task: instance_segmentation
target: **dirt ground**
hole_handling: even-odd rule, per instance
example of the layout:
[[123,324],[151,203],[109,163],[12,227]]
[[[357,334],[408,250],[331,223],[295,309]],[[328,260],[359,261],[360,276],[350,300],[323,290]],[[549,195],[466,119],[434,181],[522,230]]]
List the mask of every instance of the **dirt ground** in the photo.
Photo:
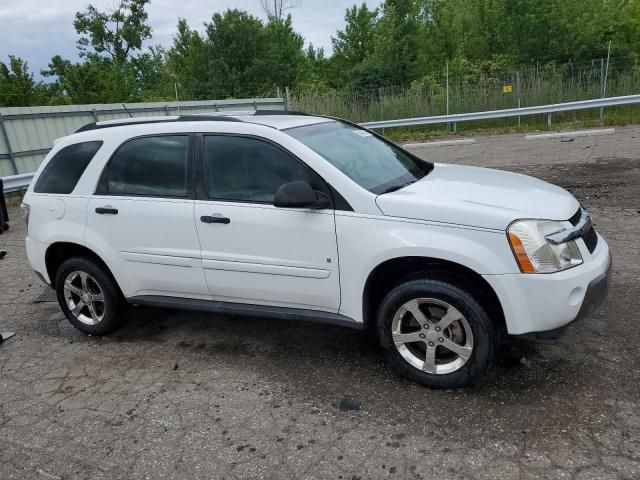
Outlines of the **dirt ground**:
[[[452,391],[430,391],[396,377],[385,368],[372,338],[358,331],[289,322],[227,317],[144,308],[137,309],[126,327],[108,338],[85,337],[70,326],[54,303],[32,303],[44,288],[29,269],[23,245],[24,227],[12,209],[12,229],[0,237],[0,248],[9,249],[9,256],[0,262],[0,330],[17,331],[17,336],[0,346],[0,478],[41,479],[197,479],[237,478],[296,479],[640,479],[640,247],[640,127],[624,127],[614,135],[579,139],[525,141],[521,135],[479,137],[476,145],[418,148],[416,153],[436,161],[496,167],[533,175],[570,189],[591,212],[599,231],[609,242],[615,259],[609,301],[595,314],[572,327],[558,343],[522,347],[521,353],[504,348],[489,375],[477,387]],[[360,411],[341,412],[337,405],[346,395],[362,403]]]

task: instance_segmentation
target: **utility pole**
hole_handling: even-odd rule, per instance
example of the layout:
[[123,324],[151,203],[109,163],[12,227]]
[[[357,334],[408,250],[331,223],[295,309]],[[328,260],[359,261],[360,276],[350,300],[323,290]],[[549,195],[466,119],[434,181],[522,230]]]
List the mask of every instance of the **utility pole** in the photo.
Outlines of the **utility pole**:
[[[384,120],[384,96],[382,87],[380,87],[378,91],[379,96],[380,112],[380,120]],[[385,131],[383,127],[382,130],[382,135],[384,136]]]
[[179,102],[178,93],[177,82],[174,82],[175,93],[177,112],[178,110],[178,114],[180,114],[180,106]]
[[[605,70],[604,78],[602,88],[602,98],[604,99],[606,96],[606,92],[608,76],[609,67],[610,59],[611,44],[611,40],[609,41],[607,59]],[[602,123],[603,119],[603,108],[601,108],[600,111],[600,120]]]
[[[517,105],[517,109],[521,108],[521,88],[520,77],[520,73],[518,70],[516,73],[516,87]],[[522,125],[521,124],[521,118],[522,117],[518,116],[518,126]]]
[[[449,94],[449,73],[448,60],[446,63],[446,113],[447,117],[450,113]],[[448,124],[448,128],[450,131],[451,127],[451,125],[449,122]]]

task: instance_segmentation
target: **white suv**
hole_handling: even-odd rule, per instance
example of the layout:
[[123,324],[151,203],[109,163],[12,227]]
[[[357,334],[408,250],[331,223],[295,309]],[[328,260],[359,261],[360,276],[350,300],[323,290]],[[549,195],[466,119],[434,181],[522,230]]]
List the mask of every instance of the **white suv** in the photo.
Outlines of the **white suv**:
[[606,297],[611,260],[607,243],[594,231],[589,217],[572,195],[560,188],[523,175],[482,168],[428,163],[372,132],[340,119],[289,113],[259,112],[237,115],[141,118],[88,125],[58,141],[38,170],[23,202],[28,228],[26,243],[29,262],[40,277],[56,289],[60,306],[72,324],[87,334],[102,335],[114,330],[124,319],[127,303],[322,322],[375,331],[387,361],[399,374],[431,387],[450,388],[470,384],[489,367],[501,335],[558,336],[570,322],[593,311]]

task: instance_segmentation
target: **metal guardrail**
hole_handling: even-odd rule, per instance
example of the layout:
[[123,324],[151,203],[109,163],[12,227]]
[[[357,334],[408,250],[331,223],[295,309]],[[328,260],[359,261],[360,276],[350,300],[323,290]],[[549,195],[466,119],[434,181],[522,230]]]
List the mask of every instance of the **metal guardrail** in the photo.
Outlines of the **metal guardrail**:
[[[640,95],[631,95],[629,96],[612,97],[606,98],[547,105],[500,110],[448,115],[402,119],[361,123],[360,125],[367,128],[384,128],[445,123],[454,123],[468,121],[512,117],[543,114],[551,114],[560,112],[635,104],[640,104]],[[2,178],[4,185],[4,192],[24,191],[28,187],[33,177],[34,173],[19,174]]]
[[238,99],[171,102],[72,105],[21,107],[0,107],[0,175],[16,175],[30,170],[42,160],[53,140],[71,133],[79,127],[91,121],[106,121],[118,118],[127,118],[154,115],[173,115],[236,111],[236,110],[249,111],[257,109],[287,109],[286,100],[281,98],[256,98],[252,99]]
[[469,121],[513,117],[542,114],[551,114],[560,112],[635,104],[640,104],[640,95],[631,95],[629,96],[612,97],[601,99],[596,99],[539,106],[526,107],[510,109],[435,116],[391,120],[361,123],[360,125],[367,128],[384,128],[408,126],[436,124],[445,123],[455,123]]
[[19,192],[27,189],[32,179],[33,179],[34,173],[27,173],[11,176],[2,177],[3,184],[5,193]]

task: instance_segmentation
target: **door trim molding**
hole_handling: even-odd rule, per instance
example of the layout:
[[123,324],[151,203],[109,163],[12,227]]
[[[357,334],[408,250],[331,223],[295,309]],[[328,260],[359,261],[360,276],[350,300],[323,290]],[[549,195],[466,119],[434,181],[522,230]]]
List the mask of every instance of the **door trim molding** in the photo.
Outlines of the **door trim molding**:
[[201,258],[185,256],[174,256],[163,254],[153,254],[140,252],[120,251],[121,256],[128,262],[145,263],[172,266],[194,268],[201,268]]
[[202,265],[205,270],[218,270],[247,273],[309,278],[322,279],[326,279],[330,277],[331,272],[328,270],[280,265],[254,263],[213,259],[206,259],[202,258]]

